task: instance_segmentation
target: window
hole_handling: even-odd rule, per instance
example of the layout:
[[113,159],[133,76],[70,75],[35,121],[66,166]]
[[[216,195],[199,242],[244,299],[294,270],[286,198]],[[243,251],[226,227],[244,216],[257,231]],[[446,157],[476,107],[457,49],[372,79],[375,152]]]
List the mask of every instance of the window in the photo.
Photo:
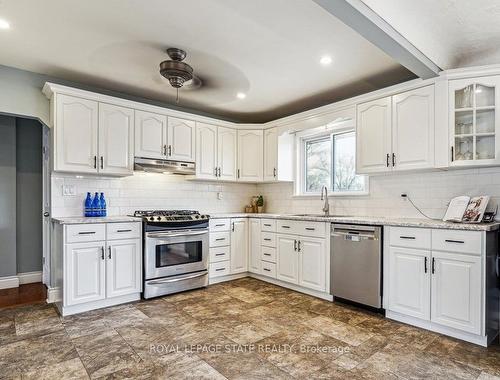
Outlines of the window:
[[363,175],[356,175],[355,170],[356,156],[355,151],[356,147],[355,132],[350,130],[317,137],[303,138],[301,141],[303,152],[302,167],[301,194],[315,194],[320,193],[323,186],[327,187],[329,191],[335,194],[366,194],[367,190],[367,177]]

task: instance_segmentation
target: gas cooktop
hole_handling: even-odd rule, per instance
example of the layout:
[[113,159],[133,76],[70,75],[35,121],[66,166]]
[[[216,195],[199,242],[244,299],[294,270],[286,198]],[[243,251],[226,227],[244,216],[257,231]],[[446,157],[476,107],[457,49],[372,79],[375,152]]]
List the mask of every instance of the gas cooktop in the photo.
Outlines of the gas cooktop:
[[209,221],[209,215],[201,215],[198,211],[190,210],[139,210],[134,212],[134,217],[141,217],[143,221],[150,222],[171,222],[194,221]]

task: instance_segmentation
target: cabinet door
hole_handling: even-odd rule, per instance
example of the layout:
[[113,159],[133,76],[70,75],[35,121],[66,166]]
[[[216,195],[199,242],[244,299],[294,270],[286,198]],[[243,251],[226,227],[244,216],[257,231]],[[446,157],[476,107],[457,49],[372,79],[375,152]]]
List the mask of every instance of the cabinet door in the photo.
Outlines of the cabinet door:
[[264,131],[264,177],[264,181],[272,181],[277,180],[278,160],[278,134],[277,129],[269,129]]
[[168,123],[167,152],[168,158],[173,160],[195,162],[195,135],[196,133],[194,121],[186,120],[172,117],[168,117]]
[[99,160],[98,165],[99,169],[99,173],[107,174],[122,175],[132,174],[133,170],[133,143],[134,135],[133,131],[134,119],[134,110],[109,104],[99,103]]
[[237,166],[237,131],[233,129],[221,127],[218,127],[218,139],[217,150],[218,168],[220,172],[219,179],[228,180],[236,180]]
[[299,265],[299,285],[315,290],[322,291],[326,291],[326,267],[325,263],[326,247],[324,239],[299,237],[298,251]]
[[239,181],[263,181],[263,130],[242,130],[238,132],[238,174],[237,176]]
[[246,218],[242,219],[231,219],[231,249],[230,260],[231,274],[245,272],[248,270],[248,221]]
[[389,296],[388,309],[402,314],[426,320],[430,320],[430,251],[412,249],[395,247],[391,246],[389,250]]
[[485,77],[454,80],[449,80],[449,100],[450,108],[449,112],[450,150],[451,166],[461,166],[494,165],[500,163],[500,119],[498,115],[500,104],[500,76]]
[[135,157],[166,159],[166,136],[167,116],[141,111],[135,111]]
[[137,239],[129,240],[117,240],[108,243],[107,250],[106,286],[108,298],[141,292],[141,263],[142,259],[141,250],[141,240]]
[[384,98],[361,104],[357,106],[356,148],[356,153],[357,157],[356,164],[356,170],[358,174],[385,172],[390,171],[392,167],[391,126],[391,97]]
[[433,265],[432,284],[432,295],[431,320],[436,323],[475,334],[481,334],[481,257],[452,253],[447,253],[433,250],[432,255]]
[[434,165],[434,86],[428,86],[393,96],[392,101],[392,144],[394,156],[394,170],[402,170],[432,168]]
[[249,221],[249,271],[253,273],[261,273],[262,269],[261,256],[261,224],[260,219],[250,218]]
[[295,236],[285,235],[277,235],[277,279],[293,283],[298,285],[298,267],[299,261],[297,249],[297,239]]
[[105,282],[106,275],[105,270],[105,242],[94,242],[90,243],[84,243],[70,244],[66,245],[65,256],[65,281],[64,294],[65,306],[73,305],[100,300],[104,299],[106,295]]
[[93,101],[70,96],[56,94],[55,126],[54,130],[55,136],[55,155],[54,170],[70,172],[91,173],[97,173],[97,152],[98,130],[98,103]]
[[198,178],[209,179],[217,179],[217,127],[209,124],[197,123],[196,128],[196,175]]

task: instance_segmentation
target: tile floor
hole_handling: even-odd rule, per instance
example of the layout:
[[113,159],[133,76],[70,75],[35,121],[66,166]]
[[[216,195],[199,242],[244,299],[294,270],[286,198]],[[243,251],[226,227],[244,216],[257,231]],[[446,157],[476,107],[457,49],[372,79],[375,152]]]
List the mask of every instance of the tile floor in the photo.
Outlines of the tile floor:
[[500,345],[486,349],[385,319],[377,315],[350,307],[324,301],[253,279],[245,278],[203,289],[152,300],[114,307],[63,318],[59,317],[53,306],[41,304],[0,309],[0,378],[31,379],[78,379],[82,378],[149,379],[372,379],[493,379],[500,375]]

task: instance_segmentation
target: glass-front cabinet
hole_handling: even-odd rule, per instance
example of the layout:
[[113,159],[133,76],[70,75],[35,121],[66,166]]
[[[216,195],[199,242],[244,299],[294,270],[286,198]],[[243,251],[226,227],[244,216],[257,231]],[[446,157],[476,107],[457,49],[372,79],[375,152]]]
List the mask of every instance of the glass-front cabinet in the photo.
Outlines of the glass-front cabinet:
[[453,80],[449,81],[450,121],[450,155],[451,159],[450,166],[466,166],[495,165],[500,164],[500,128],[498,111],[500,88],[500,76],[492,76],[459,80]]

